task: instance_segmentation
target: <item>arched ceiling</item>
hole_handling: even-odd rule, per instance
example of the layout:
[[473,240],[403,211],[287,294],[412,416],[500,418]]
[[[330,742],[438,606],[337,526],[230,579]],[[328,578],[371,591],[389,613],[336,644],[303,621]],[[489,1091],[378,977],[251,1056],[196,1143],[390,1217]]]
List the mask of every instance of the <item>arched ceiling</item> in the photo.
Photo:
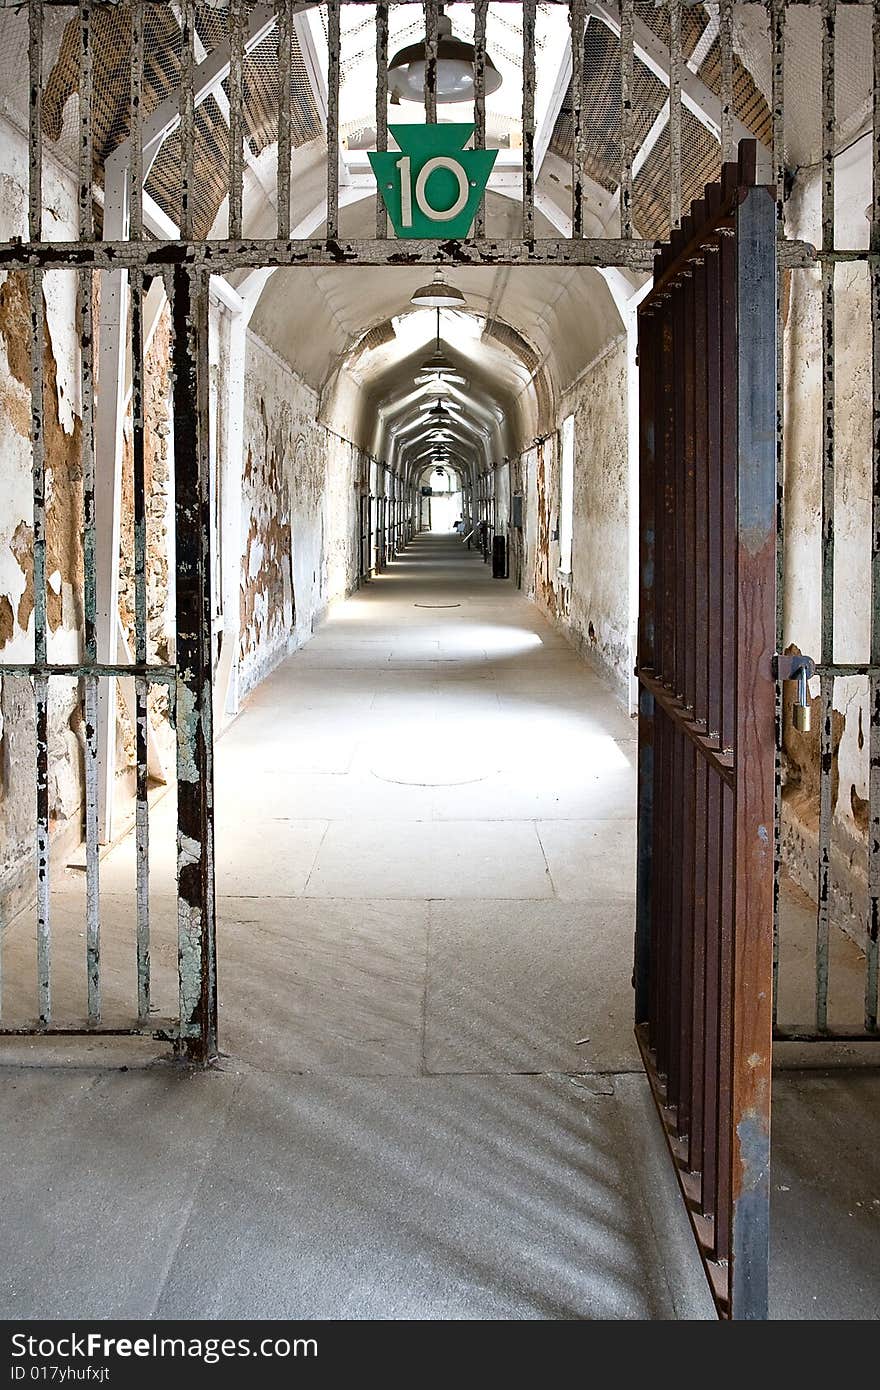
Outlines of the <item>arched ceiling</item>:
[[[544,267],[455,267],[447,277],[466,295],[467,315],[443,313],[442,345],[469,384],[453,389],[462,407],[474,414],[473,451],[487,462],[518,452],[540,433],[553,427],[554,404],[587,364],[622,330],[621,318],[603,274],[590,268]],[[413,397],[413,378],[432,345],[435,326],[433,314],[413,309],[411,294],[431,276],[424,267],[360,267],[282,268],[265,280],[251,323],[253,328],[320,394],[322,415],[326,422],[378,457],[393,460],[398,452],[393,436],[418,414],[419,394]],[[486,201],[493,237],[516,236],[522,222],[520,205],[493,192]],[[374,200],[366,198],[348,207],[347,236],[370,236],[374,223]],[[536,212],[536,236],[555,236],[554,224]]]

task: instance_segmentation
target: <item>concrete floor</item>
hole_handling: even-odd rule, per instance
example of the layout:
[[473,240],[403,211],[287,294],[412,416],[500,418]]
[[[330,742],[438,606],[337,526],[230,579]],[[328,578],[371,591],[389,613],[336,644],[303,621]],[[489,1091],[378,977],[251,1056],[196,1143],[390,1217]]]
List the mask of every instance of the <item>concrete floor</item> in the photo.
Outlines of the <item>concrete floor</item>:
[[[421,537],[364,593],[341,605],[314,639],[258,689],[217,748],[217,849],[222,1068],[191,1078],[154,1061],[155,1048],[129,1042],[55,1044],[46,1068],[46,1043],[7,1044],[0,1101],[0,1156],[7,1185],[0,1238],[17,1253],[0,1274],[0,1317],[711,1318],[713,1314],[630,1035],[636,731],[601,682],[527,602],[451,538]],[[782,1317],[877,1316],[880,1187],[874,1074],[797,1072],[780,1076],[776,1131],[774,1313]],[[129,1017],[133,992],[133,846],[125,840],[102,863],[106,1019]],[[159,1011],[172,1009],[175,988],[174,805],[170,794],[151,811],[154,978]],[[56,872],[55,990],[58,1013],[73,1019],[82,1009],[82,874]],[[29,916],[11,928],[5,950],[7,1021],[32,1009],[32,928]]]

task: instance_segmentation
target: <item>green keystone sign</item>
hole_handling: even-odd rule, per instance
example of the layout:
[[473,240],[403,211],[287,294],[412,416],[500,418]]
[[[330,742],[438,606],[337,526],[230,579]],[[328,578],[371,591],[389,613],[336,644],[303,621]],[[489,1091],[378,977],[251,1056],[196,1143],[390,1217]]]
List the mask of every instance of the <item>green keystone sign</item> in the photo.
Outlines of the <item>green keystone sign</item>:
[[396,235],[400,238],[459,239],[468,235],[498,152],[463,149],[475,128],[473,124],[392,125],[389,129],[401,152],[369,152],[369,159]]

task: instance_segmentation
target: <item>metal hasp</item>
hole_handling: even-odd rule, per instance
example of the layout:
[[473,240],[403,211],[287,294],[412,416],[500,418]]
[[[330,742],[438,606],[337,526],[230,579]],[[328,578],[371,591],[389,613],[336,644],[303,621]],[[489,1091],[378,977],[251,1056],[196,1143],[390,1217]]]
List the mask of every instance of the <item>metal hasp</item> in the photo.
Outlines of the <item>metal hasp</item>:
[[654,287],[639,310],[640,420],[640,548],[638,893],[635,964],[636,1034],[719,1316],[737,1319],[767,1318],[769,1240],[770,1087],[773,965],[776,532],[776,214],[774,190],[755,184],[755,144],[742,141],[737,163],[727,163],[656,258]]
[[808,681],[815,674],[816,666],[814,659],[808,656],[777,654],[774,658],[774,673],[778,681],[793,680],[797,682],[797,697],[792,709],[793,725],[798,732],[809,732],[811,727],[811,708]]

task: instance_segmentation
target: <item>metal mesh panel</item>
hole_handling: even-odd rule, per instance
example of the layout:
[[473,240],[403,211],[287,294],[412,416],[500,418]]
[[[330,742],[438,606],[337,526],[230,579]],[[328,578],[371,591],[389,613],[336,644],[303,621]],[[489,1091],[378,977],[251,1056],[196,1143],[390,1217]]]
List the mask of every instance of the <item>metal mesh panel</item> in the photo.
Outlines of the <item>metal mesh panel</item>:
[[[196,111],[195,126],[193,213],[195,235],[200,238],[207,236],[228,190],[228,128],[213,97],[208,97]],[[176,223],[180,217],[180,183],[181,145],[179,131],[175,131],[164,143],[145,186],[147,191]]]
[[[273,31],[245,57],[242,70],[243,105],[246,137],[253,153],[258,155],[277,140],[279,93],[277,58],[277,37]],[[291,141],[294,148],[318,137],[324,128],[315,105],[300,47],[294,34],[292,38],[291,79]],[[229,96],[229,79],[221,85]]]
[[[582,105],[586,121],[586,134],[584,172],[609,192],[618,186],[620,175],[620,46],[618,37],[604,24],[592,22],[587,25],[584,43],[584,81]],[[551,148],[564,159],[572,160],[574,136],[573,114],[576,95],[570,86],[551,141]]]
[[[739,59],[734,54],[733,71],[733,112],[763,143],[770,145],[772,138],[772,120],[768,104]],[[700,78],[715,95],[720,96],[722,87],[722,71],[720,42],[716,37],[699,71]]]

